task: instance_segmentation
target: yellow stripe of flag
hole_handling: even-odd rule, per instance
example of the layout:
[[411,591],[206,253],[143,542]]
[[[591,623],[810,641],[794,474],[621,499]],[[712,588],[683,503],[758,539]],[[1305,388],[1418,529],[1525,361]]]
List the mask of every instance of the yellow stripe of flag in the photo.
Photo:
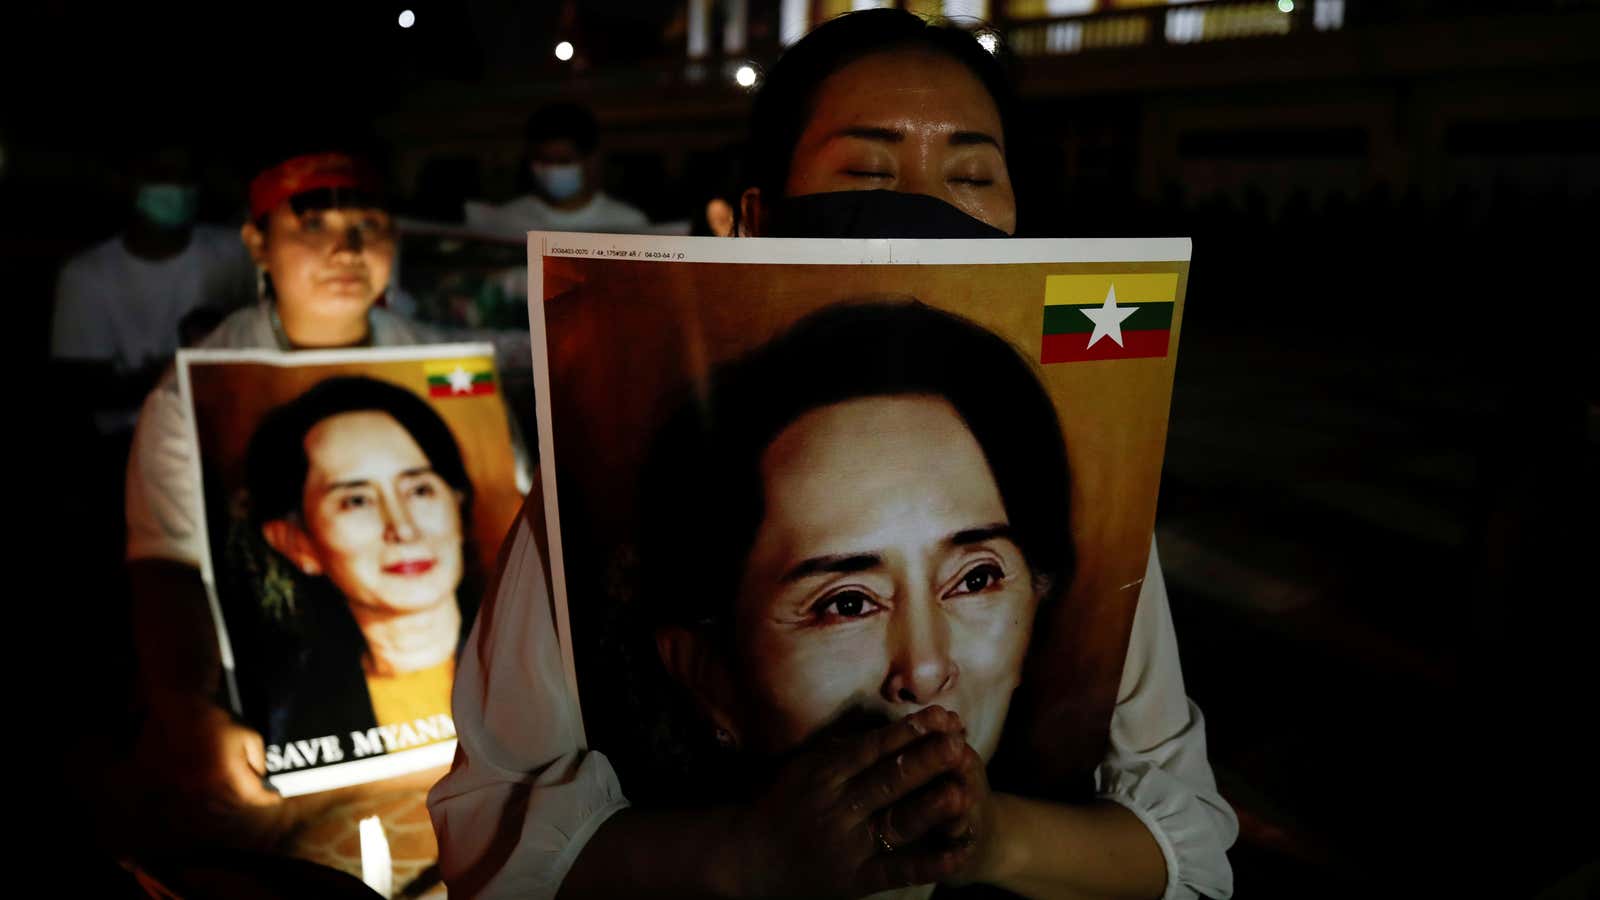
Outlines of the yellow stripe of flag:
[[1145,302],[1174,302],[1176,293],[1178,273],[1105,273],[1099,274],[1051,275],[1046,277],[1045,305],[1102,305],[1111,287],[1115,286],[1117,303],[1121,305]]
[[440,360],[429,360],[424,362],[424,371],[426,377],[443,376],[449,376],[459,368],[471,375],[486,374],[492,372],[493,368],[492,360],[486,357]]

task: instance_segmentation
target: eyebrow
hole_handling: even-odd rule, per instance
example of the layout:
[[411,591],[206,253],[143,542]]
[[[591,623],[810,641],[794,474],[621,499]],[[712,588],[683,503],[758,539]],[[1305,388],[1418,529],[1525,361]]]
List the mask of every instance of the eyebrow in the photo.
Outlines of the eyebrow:
[[[871,570],[884,564],[880,555],[873,553],[857,553],[818,556],[806,559],[792,567],[779,579],[780,583],[789,583],[819,574],[848,574]],[[955,532],[942,542],[948,547],[969,546],[997,538],[1012,539],[1014,530],[1006,523],[1000,522]]]
[[[832,134],[830,138],[847,137],[889,143],[902,143],[905,139],[905,133],[895,129],[883,127],[854,126],[840,129]],[[950,146],[968,146],[989,144],[1000,150],[999,141],[992,135],[979,131],[957,131],[950,136],[948,142]]]
[[[350,489],[368,486],[372,483],[370,479],[363,478],[329,483],[327,492],[344,489]],[[408,469],[400,472],[398,477],[403,478],[430,473],[434,471],[430,465]]]

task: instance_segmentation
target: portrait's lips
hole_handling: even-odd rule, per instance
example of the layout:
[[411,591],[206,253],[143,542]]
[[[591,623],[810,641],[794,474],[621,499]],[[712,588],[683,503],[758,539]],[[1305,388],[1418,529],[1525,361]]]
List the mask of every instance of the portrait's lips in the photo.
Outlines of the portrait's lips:
[[405,561],[385,566],[381,569],[385,574],[404,576],[415,576],[425,574],[436,566],[436,559],[426,559]]

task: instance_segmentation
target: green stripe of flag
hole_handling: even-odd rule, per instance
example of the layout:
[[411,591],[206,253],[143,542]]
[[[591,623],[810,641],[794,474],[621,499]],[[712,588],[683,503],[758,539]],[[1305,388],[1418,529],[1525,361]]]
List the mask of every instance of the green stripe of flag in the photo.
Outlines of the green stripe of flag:
[[[431,386],[447,386],[451,384],[450,379],[448,375],[429,375],[426,382]],[[474,375],[471,382],[475,384],[493,382],[493,374],[488,372],[482,372]]]
[[[1097,306],[1079,306],[1053,305],[1044,308],[1043,334],[1089,333],[1093,331],[1095,323],[1080,310],[1097,308]],[[1135,307],[1135,312],[1122,322],[1120,327],[1124,330],[1150,330],[1171,329],[1173,302],[1140,304],[1119,304],[1119,306]]]

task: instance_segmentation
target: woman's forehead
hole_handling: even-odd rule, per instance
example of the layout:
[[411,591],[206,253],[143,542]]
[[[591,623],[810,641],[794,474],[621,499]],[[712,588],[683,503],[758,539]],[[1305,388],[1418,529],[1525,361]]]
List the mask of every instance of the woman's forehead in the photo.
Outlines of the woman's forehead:
[[964,64],[944,54],[917,48],[906,48],[875,53],[849,63],[824,79],[813,98],[807,133],[844,127],[901,125],[946,130],[990,130],[999,141],[1001,124],[998,106],[982,82]]

